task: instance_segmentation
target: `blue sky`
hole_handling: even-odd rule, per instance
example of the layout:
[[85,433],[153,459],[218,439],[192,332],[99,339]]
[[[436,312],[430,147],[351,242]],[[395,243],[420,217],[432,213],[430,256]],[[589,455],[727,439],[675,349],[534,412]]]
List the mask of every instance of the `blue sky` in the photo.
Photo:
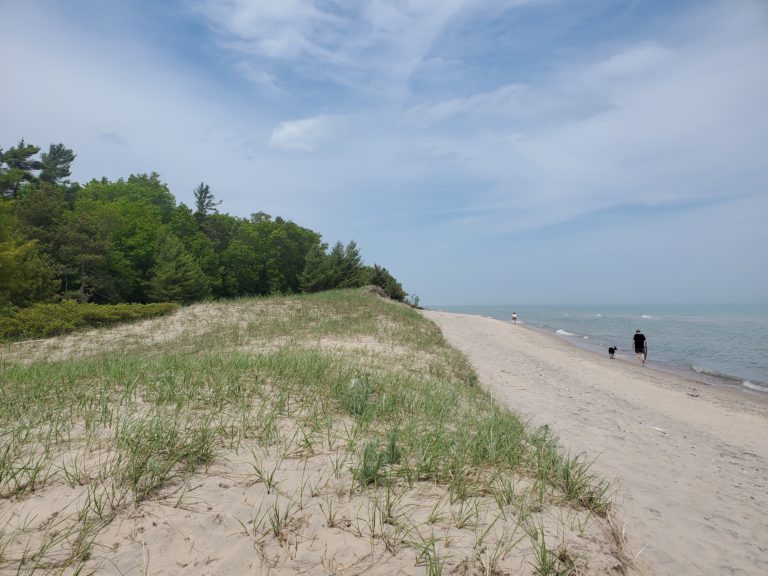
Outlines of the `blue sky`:
[[761,0],[424,0],[362,1],[320,0],[0,0],[0,35],[6,45],[0,101],[0,146],[7,148],[23,138],[42,147],[60,141],[78,153],[72,177],[79,181],[157,171],[180,202],[191,204],[193,187],[204,180],[228,212],[242,217],[262,210],[319,231],[327,242],[356,240],[367,263],[385,265],[424,305],[768,301],[768,3]]

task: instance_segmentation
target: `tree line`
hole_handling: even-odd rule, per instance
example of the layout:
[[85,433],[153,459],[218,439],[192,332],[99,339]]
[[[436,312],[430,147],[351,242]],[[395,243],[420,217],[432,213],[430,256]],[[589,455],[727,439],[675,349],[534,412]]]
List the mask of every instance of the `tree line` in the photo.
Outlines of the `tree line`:
[[163,302],[189,303],[200,299],[309,292],[372,284],[381,287],[392,299],[403,300],[407,296],[401,285],[382,265],[365,266],[356,243],[328,245],[318,233],[293,222],[258,211],[246,219],[218,212],[219,203],[207,184],[201,183],[194,191],[194,207],[179,203],[156,173],[133,175],[113,181],[96,178],[83,185],[68,180],[76,154],[62,144],[53,144],[41,155],[40,148],[22,141],[7,150],[0,149],[0,308],[28,306],[35,303],[68,300],[105,304]]

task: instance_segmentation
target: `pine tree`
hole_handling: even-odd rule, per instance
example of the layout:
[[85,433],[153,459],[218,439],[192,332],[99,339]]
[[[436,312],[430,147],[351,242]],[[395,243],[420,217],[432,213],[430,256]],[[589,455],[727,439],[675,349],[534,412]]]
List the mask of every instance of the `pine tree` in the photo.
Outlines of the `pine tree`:
[[304,292],[315,292],[325,290],[330,288],[329,275],[329,257],[325,251],[328,245],[319,243],[311,246],[305,257],[305,264],[304,269],[300,277],[300,289]]
[[354,241],[350,241],[342,252],[342,256],[338,275],[337,286],[345,288],[352,287],[360,287],[364,282],[363,273],[364,269],[361,256],[356,244]]
[[70,149],[66,148],[62,143],[57,144],[51,144],[48,152],[41,155],[42,165],[40,176],[40,180],[50,183],[59,183],[65,178],[71,175],[70,166],[76,157],[75,153]]
[[391,299],[402,301],[406,298],[406,294],[401,285],[389,272],[387,269],[376,264],[368,270],[369,274],[367,282],[383,289]]
[[218,213],[217,207],[222,201],[216,202],[212,193],[208,185],[201,182],[194,191],[195,203],[195,217],[198,223],[201,224],[209,213]]
[[0,149],[0,198],[17,198],[21,189],[26,184],[37,180],[33,172],[42,169],[42,162],[33,158],[41,149],[36,146],[26,144],[22,139],[16,147],[12,147],[5,152]]
[[174,234],[166,233],[161,235],[158,241],[155,266],[151,269],[151,278],[147,284],[147,292],[151,301],[173,301],[187,303],[210,296],[210,288],[206,277],[193,257],[187,252],[179,239]]

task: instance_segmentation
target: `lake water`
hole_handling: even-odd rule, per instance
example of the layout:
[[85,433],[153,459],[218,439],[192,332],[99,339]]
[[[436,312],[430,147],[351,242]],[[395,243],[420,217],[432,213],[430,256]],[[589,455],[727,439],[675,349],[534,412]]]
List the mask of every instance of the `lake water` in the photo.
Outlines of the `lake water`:
[[648,365],[682,374],[705,382],[735,387],[768,394],[768,304],[762,305],[722,305],[712,306],[690,305],[594,306],[431,306],[436,310],[479,315],[510,321],[512,312],[517,312],[518,321],[532,327],[554,333],[581,347],[606,355],[608,346],[618,346],[617,357],[628,361],[635,361],[631,338],[637,329],[641,330],[648,340]]

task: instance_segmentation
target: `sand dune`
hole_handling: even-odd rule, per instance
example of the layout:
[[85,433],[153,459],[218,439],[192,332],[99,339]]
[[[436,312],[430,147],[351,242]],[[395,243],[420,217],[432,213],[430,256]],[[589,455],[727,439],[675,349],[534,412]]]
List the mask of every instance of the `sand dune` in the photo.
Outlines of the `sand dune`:
[[537,425],[550,424],[566,448],[595,457],[594,469],[618,481],[617,503],[630,546],[640,569],[657,575],[745,574],[768,575],[768,405],[760,396],[719,389],[621,360],[614,360],[578,349],[555,336],[497,320],[474,316],[425,311],[425,316],[438,324],[451,344],[466,353],[484,384],[498,398]]

